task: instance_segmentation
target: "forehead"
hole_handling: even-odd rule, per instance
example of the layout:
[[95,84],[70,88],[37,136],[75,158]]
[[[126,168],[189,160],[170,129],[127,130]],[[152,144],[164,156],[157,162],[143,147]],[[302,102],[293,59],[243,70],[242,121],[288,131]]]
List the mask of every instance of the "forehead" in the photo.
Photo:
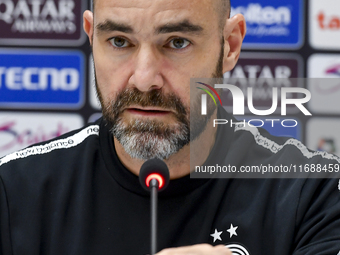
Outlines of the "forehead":
[[95,24],[107,20],[113,20],[124,23],[129,24],[139,30],[173,22],[177,22],[180,20],[188,20],[204,27],[214,27],[218,22],[216,0],[95,0]]

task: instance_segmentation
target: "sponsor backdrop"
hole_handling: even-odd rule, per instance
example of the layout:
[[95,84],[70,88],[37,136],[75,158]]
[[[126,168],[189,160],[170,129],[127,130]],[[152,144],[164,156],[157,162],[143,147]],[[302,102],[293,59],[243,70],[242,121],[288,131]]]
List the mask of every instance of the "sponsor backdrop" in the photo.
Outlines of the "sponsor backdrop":
[[[0,0],[0,157],[6,154],[34,143],[50,139],[81,126],[100,117],[100,107],[96,98],[91,51],[88,41],[82,29],[82,12],[90,7],[90,0]],[[333,0],[283,0],[279,1],[265,0],[231,0],[232,14],[241,13],[245,16],[248,28],[240,60],[235,68],[224,76],[229,79],[249,79],[248,84],[253,82],[253,86],[259,90],[253,96],[254,105],[265,110],[272,105],[271,88],[263,86],[256,80],[263,79],[279,88],[296,86],[308,89],[313,96],[307,107],[313,116],[305,116],[295,108],[287,108],[288,117],[297,121],[298,126],[291,129],[279,127],[272,128],[269,122],[264,125],[267,130],[276,135],[292,136],[307,144],[311,149],[329,151],[340,155],[340,84],[339,79],[323,84],[320,79],[300,84],[292,84],[290,78],[340,78],[340,2]],[[275,112],[272,118],[281,119],[280,112]],[[225,106],[228,110],[232,106],[232,102]],[[249,120],[254,117],[246,116]]]

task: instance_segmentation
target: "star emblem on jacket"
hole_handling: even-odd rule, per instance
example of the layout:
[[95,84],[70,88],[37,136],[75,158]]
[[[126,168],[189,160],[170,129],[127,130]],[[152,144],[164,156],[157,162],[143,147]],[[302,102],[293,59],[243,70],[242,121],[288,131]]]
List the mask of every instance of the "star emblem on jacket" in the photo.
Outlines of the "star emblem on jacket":
[[[250,255],[250,254],[243,244],[237,242],[237,243],[230,242],[233,236],[238,236],[237,231],[237,230],[239,226],[234,226],[231,222],[230,227],[224,231],[230,233],[229,234],[229,237],[230,238],[226,237],[228,234],[224,235],[223,234],[224,230],[220,230],[217,228],[214,229],[214,233],[210,234],[210,235],[213,239],[213,243],[214,243],[218,240],[222,242],[226,242],[223,244],[231,251],[233,255]],[[222,236],[225,239],[229,239],[227,240],[222,240]]]
[[212,234],[209,235],[213,237],[213,241],[215,244],[216,240],[218,240],[222,241],[221,234],[224,232],[222,231],[217,231],[217,229],[214,230],[216,231]]
[[233,224],[231,224],[230,228],[226,231],[230,233],[230,239],[233,235],[237,236],[236,229],[237,231],[238,226],[235,226],[234,228]]
[[[215,227],[215,229],[214,233],[210,234],[211,237],[213,237],[213,243],[214,243],[218,240],[222,241],[221,234],[222,236],[223,231],[218,231]],[[228,229],[225,231],[229,232],[229,238],[232,238],[233,236],[237,236],[237,232],[236,231],[238,228],[238,226],[233,226],[235,225],[231,224],[229,229]]]

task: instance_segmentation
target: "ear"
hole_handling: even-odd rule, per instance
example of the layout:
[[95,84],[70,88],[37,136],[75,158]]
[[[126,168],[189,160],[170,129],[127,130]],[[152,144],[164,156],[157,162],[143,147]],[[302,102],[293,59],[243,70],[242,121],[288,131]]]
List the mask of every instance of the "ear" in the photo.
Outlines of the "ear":
[[87,10],[86,10],[83,15],[83,28],[85,32],[88,36],[89,37],[90,45],[92,45],[93,41],[93,13],[91,11]]
[[224,41],[224,52],[223,69],[223,73],[227,72],[234,68],[238,60],[240,54],[242,43],[246,33],[246,22],[244,17],[242,14],[238,14],[227,20],[223,31]]

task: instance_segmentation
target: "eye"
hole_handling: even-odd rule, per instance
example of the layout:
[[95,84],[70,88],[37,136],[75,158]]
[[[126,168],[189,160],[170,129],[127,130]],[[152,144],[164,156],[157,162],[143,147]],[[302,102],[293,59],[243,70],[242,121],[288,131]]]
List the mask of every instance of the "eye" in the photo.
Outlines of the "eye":
[[190,41],[186,40],[188,39],[180,38],[176,38],[172,39],[169,43],[169,47],[175,49],[183,49],[189,46],[190,45]]
[[121,37],[114,37],[109,40],[111,44],[115,47],[120,48],[125,48],[131,46],[131,44],[125,39]]

